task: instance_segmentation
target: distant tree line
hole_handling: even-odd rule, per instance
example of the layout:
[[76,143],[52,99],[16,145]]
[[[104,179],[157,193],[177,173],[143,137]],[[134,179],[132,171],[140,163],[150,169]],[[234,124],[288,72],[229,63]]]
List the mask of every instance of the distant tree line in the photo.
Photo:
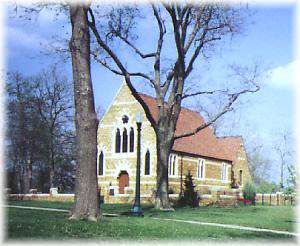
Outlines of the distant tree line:
[[55,67],[51,68],[34,76],[26,76],[18,72],[12,72],[7,74],[6,95],[6,164],[5,168],[7,175],[6,186],[16,193],[28,193],[30,189],[34,188],[41,192],[49,192],[50,187],[59,187],[60,192],[72,192],[74,187],[75,161],[74,155],[75,143],[73,112],[74,108],[73,103],[72,84],[62,72]]

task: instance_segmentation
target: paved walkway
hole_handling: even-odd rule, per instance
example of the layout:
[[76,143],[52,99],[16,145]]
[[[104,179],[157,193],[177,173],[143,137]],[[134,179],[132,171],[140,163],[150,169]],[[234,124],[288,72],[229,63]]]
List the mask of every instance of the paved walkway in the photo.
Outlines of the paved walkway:
[[[259,232],[266,232],[278,234],[296,236],[300,236],[296,233],[291,232],[275,230],[258,228],[254,227],[240,226],[236,225],[224,224],[205,222],[197,221],[184,220],[161,218],[152,217],[152,219],[158,220],[171,221],[190,224],[207,225],[205,226],[221,227],[230,229],[234,229],[250,231]],[[39,210],[52,211],[65,212],[69,212],[69,210],[61,209],[48,208],[36,207],[19,206],[13,205],[4,205],[4,207],[19,208],[24,209]],[[103,216],[106,216],[117,217],[121,215],[117,214],[103,213]]]
[[213,223],[207,222],[193,221],[185,220],[171,219],[157,218],[153,218],[153,219],[169,221],[173,221],[177,222],[193,224],[205,225],[210,226],[227,228],[232,229],[244,230],[248,231],[261,232],[267,232],[286,235],[299,236],[297,235],[299,234],[286,231],[273,230],[269,229],[263,229],[254,227],[242,226],[226,224]]
[[[64,212],[68,212],[66,213],[70,212],[69,210],[61,209],[48,208],[36,207],[21,206],[11,205],[2,205],[5,207],[18,208],[25,209],[38,210],[51,211]],[[116,217],[120,216],[118,214],[102,213],[103,216]]]

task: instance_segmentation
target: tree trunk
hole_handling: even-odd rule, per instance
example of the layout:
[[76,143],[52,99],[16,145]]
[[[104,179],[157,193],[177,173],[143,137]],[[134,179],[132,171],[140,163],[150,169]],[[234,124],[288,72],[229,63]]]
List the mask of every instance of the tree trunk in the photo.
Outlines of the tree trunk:
[[50,170],[49,181],[50,189],[53,188],[54,188],[54,177],[55,173],[54,169],[55,165],[54,154],[53,137],[52,131],[51,133],[51,151],[50,156],[51,154],[50,166]]
[[159,130],[157,134],[157,168],[157,190],[156,195],[155,206],[157,209],[166,210],[171,210],[171,209],[168,192],[169,188],[168,179],[168,163],[169,157],[171,150],[171,141],[168,141],[166,137],[166,130],[161,131]]
[[176,125],[180,111],[180,105],[177,100],[173,107],[173,110],[161,108],[158,113],[158,120],[156,133],[157,145],[157,189],[155,205],[156,209],[169,210],[173,210],[170,204],[168,190],[169,192],[168,177],[169,155],[170,155],[174,142],[175,125]]
[[77,146],[75,192],[75,202],[70,219],[75,219],[86,218],[95,221],[100,216],[99,200],[97,192],[96,155],[97,157],[97,125],[98,123],[95,111],[94,100],[90,69],[90,43],[89,28],[87,24],[87,17],[88,5],[77,4],[70,6],[70,16],[72,27],[72,36],[69,44],[72,58],[73,81],[74,85],[75,113],[76,136]]
[[50,189],[53,188],[54,188],[54,169],[51,165],[50,171],[50,175],[49,179]]
[[31,181],[33,181],[32,172],[32,161],[31,158],[28,162],[28,172],[29,186],[29,190],[32,189],[33,182]]

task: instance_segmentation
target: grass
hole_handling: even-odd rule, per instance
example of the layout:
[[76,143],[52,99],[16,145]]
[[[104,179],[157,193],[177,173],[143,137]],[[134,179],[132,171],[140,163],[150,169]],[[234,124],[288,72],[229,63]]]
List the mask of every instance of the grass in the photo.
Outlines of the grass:
[[[185,224],[177,222],[158,220],[153,219],[152,217],[202,221],[232,224],[265,228],[289,231],[293,231],[294,219],[293,208],[288,206],[282,207],[254,207],[220,208],[212,207],[190,208],[182,208],[178,209],[174,212],[163,212],[153,209],[151,205],[143,206],[145,217],[141,218],[129,217],[124,216],[118,217],[104,217],[98,222],[94,223],[83,220],[79,221],[69,221],[67,213],[47,211],[29,210],[14,208],[8,208],[6,224],[7,224],[7,239],[72,239],[79,238],[88,239],[115,240],[188,240],[229,240],[233,238],[244,239],[290,239],[294,237],[285,235],[262,232],[255,232],[198,225]],[[25,201],[9,202],[9,204],[14,205],[69,209],[73,203],[64,202]],[[105,213],[113,213],[122,212],[130,210],[130,205],[126,204],[102,204],[102,211]]]

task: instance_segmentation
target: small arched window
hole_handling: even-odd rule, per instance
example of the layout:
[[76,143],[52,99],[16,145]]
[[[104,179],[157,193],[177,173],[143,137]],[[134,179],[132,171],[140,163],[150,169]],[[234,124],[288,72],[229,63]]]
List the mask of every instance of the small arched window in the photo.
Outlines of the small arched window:
[[128,141],[127,137],[128,137],[126,128],[124,128],[123,131],[123,137],[122,148],[122,152],[127,152],[128,148]]
[[145,175],[150,175],[150,153],[148,149],[145,156]]
[[176,172],[176,155],[170,154],[169,157],[169,169],[168,171],[170,176],[175,176]]
[[241,169],[239,172],[239,181],[240,185],[243,185],[243,172]]
[[204,160],[199,159],[198,161],[197,168],[197,178],[202,179],[204,178]]
[[115,151],[116,153],[120,153],[121,146],[120,146],[121,144],[121,140],[120,131],[118,128],[116,132],[115,143]]
[[202,159],[201,164],[200,177],[200,178],[204,178],[204,162]]
[[134,130],[131,126],[130,133],[130,152],[134,152]]
[[175,155],[173,161],[172,166],[173,164],[172,169],[172,175],[175,175],[175,167],[176,157]]
[[103,175],[104,158],[104,155],[102,150],[99,156],[98,163],[98,175],[101,176]]

